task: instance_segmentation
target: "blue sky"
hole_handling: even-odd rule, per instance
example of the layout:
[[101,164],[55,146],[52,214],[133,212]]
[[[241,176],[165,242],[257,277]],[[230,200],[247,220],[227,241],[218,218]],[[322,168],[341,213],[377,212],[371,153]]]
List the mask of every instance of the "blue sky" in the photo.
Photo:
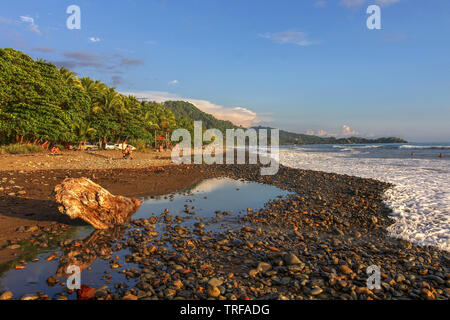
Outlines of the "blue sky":
[[[157,100],[174,99],[189,100],[203,110],[245,125],[264,124],[296,132],[306,132],[324,135],[399,136],[414,141],[450,141],[450,2],[446,0],[294,0],[290,1],[248,0],[144,0],[110,1],[17,0],[0,2],[0,46],[14,48],[74,70],[81,76],[89,76],[115,86],[119,91]],[[372,4],[380,4],[382,30],[370,30],[366,27],[367,7]],[[81,30],[68,30],[66,8],[73,3],[81,8]]]

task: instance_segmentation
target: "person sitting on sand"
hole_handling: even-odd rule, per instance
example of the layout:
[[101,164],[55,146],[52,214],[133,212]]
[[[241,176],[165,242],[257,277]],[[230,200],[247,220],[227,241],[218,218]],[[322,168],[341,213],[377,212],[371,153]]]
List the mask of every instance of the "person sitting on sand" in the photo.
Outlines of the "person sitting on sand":
[[129,158],[132,159],[132,150],[130,146],[127,146],[123,152],[123,159],[125,159],[125,160]]
[[50,151],[51,155],[56,155],[61,154],[61,150],[56,146],[52,145],[54,146],[51,146]]

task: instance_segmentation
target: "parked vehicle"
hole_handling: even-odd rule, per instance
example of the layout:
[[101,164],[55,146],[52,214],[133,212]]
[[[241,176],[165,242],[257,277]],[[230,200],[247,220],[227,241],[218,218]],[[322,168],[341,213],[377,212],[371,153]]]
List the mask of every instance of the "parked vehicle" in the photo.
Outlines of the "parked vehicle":
[[88,142],[87,144],[86,142],[85,149],[86,150],[98,150],[98,146],[95,145]]
[[116,149],[116,145],[112,143],[106,143],[105,145],[105,149],[108,150],[114,150]]

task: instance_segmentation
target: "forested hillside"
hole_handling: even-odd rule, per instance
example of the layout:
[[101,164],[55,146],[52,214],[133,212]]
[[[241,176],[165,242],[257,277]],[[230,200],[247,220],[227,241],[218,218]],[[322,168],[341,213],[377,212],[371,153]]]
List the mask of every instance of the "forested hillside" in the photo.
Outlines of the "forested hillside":
[[93,141],[105,141],[118,142],[131,140],[136,144],[142,144],[154,142],[154,135],[165,134],[178,127],[183,127],[185,119],[177,120],[172,112],[162,105],[154,102],[140,102],[134,97],[121,95],[114,89],[101,82],[86,77],[80,79],[72,72],[63,68],[58,69],[55,65],[41,60],[34,61],[31,57],[21,52],[11,49],[0,49],[0,144],[19,143],[30,143],[37,144],[46,141],[53,143],[68,144],[81,144],[88,140]]
[[202,121],[204,127],[207,129],[213,128],[218,129],[223,132],[228,129],[240,128],[229,121],[219,120],[212,115],[204,112],[200,110],[194,105],[188,102],[182,101],[167,101],[163,103],[168,109],[172,111],[176,118],[184,118],[193,120],[198,121]]

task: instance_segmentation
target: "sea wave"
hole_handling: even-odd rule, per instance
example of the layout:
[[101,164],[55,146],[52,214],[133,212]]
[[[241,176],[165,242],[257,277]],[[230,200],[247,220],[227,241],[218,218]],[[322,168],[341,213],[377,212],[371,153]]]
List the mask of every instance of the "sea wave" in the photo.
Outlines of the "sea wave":
[[394,186],[385,193],[385,204],[392,209],[392,217],[395,222],[388,229],[391,236],[404,239],[420,245],[433,245],[443,250],[450,251],[450,162],[436,159],[411,159],[344,157],[341,152],[303,152],[299,150],[280,150],[280,161],[282,165],[298,168],[337,173],[376,179],[394,184]]
[[398,148],[403,149],[435,149],[450,150],[450,146],[446,146],[428,145],[422,145],[424,146],[416,145],[403,145]]

